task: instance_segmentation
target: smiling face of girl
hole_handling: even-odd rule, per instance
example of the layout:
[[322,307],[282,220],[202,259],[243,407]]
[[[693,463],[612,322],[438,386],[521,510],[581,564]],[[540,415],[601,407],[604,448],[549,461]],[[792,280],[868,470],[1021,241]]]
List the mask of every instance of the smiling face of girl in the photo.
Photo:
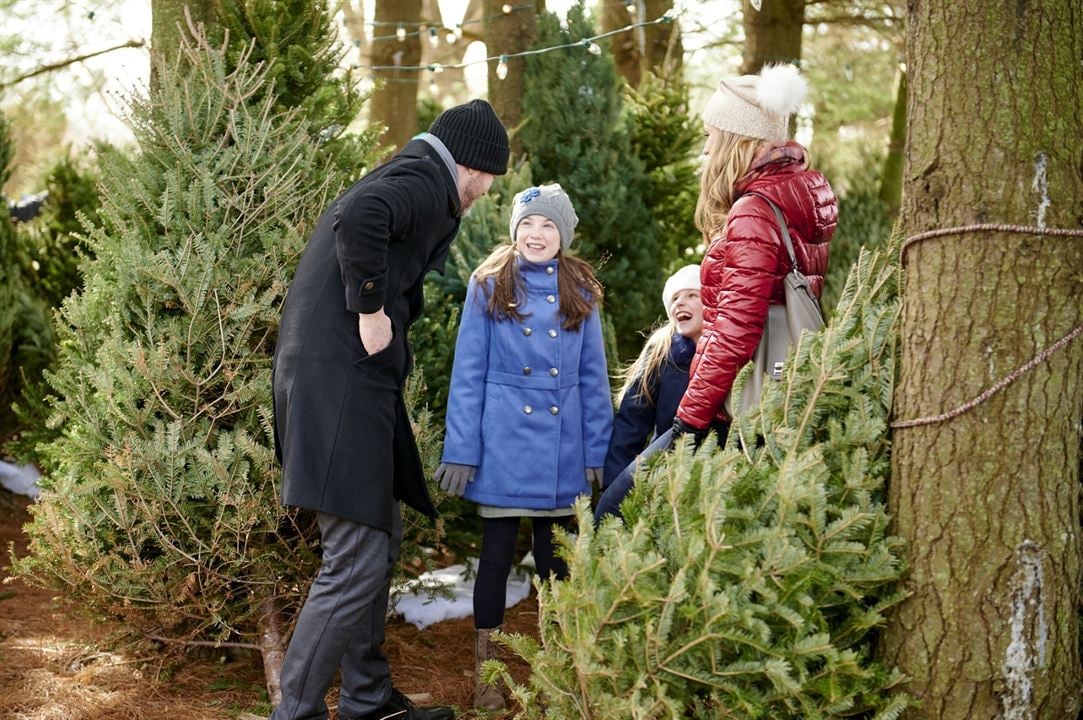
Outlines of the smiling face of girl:
[[697,342],[702,332],[703,314],[703,308],[699,291],[694,289],[685,289],[677,292],[674,296],[673,302],[670,308],[670,316],[676,324],[678,333]]
[[553,221],[543,215],[533,214],[523,218],[517,226],[515,242],[517,251],[529,262],[539,263],[554,259],[561,247],[561,240],[559,230]]

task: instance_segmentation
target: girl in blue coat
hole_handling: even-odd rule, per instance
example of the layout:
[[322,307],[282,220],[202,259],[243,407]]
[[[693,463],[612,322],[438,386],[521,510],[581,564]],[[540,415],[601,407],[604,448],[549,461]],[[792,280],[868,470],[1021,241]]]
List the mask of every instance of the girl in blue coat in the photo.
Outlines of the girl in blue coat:
[[[436,477],[446,492],[477,502],[482,520],[482,545],[473,596],[476,632],[475,677],[482,662],[493,657],[488,635],[502,624],[508,581],[521,517],[532,518],[533,552],[539,576],[566,576],[566,566],[554,553],[553,526],[573,528],[573,503],[579,496],[589,494],[591,483],[600,483],[612,422],[612,407],[598,306],[603,292],[589,264],[568,254],[578,219],[568,197],[558,184],[530,187],[514,197],[510,225],[511,243],[497,247],[472,275],[459,329],[450,387],[443,458]],[[507,702],[498,688],[475,681],[475,707],[502,710]]]
[[679,404],[689,381],[689,367],[702,331],[703,309],[700,299],[700,265],[686,265],[667,279],[662,297],[668,321],[651,334],[637,359],[622,373],[623,385],[617,397],[618,410],[615,418],[604,469],[604,487],[608,487],[624,469],[632,464],[651,439],[661,435],[671,428]]

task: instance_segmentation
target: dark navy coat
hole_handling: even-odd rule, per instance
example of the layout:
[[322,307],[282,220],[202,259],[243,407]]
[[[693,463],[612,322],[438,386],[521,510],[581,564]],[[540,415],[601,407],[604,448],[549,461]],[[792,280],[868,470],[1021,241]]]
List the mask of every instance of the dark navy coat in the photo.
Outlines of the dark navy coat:
[[556,259],[541,264],[518,261],[526,292],[520,308],[526,320],[495,319],[485,311],[485,294],[479,291],[477,278],[471,278],[459,331],[449,394],[443,462],[479,467],[472,483],[468,484],[464,497],[477,503],[501,507],[543,510],[569,507],[579,495],[590,493],[585,468],[603,466],[612,422],[612,406],[600,319],[596,308],[576,332],[562,329],[558,311]]
[[679,404],[689,381],[689,369],[696,345],[688,338],[675,334],[667,357],[650,387],[650,395],[656,402],[652,405],[633,388],[626,392],[615,417],[604,468],[604,483],[607,487],[635,458],[646,446],[650,440],[671,428]]
[[[423,307],[422,281],[429,269],[441,271],[460,222],[460,198],[450,171],[433,148],[422,140],[413,140],[392,159],[351,186],[324,212],[307,244],[285,302],[273,366],[276,453],[283,465],[282,503],[337,515],[358,523],[390,531],[395,498],[426,514],[436,516],[400,391],[413,361],[406,334]],[[358,313],[373,313],[382,307],[391,320],[394,338],[387,348],[368,356],[358,334]]]

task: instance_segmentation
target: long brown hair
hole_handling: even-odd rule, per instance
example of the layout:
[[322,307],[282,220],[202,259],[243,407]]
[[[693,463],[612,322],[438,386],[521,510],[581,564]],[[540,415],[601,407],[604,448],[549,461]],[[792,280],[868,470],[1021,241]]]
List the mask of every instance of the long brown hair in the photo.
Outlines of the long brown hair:
[[[486,311],[496,319],[512,319],[521,323],[526,317],[520,312],[519,307],[525,294],[525,286],[516,261],[517,255],[514,243],[504,243],[495,248],[474,272],[479,288],[486,298]],[[557,280],[560,315],[563,329],[577,332],[596,306],[600,306],[603,296],[603,288],[595,276],[589,263],[566,253],[562,249],[557,252]],[[491,286],[486,280],[493,278]]]
[[750,169],[757,152],[764,141],[759,139],[720,130],[710,151],[701,176],[701,186],[695,213],[695,224],[708,241],[722,231],[727,216],[735,201],[734,186]]

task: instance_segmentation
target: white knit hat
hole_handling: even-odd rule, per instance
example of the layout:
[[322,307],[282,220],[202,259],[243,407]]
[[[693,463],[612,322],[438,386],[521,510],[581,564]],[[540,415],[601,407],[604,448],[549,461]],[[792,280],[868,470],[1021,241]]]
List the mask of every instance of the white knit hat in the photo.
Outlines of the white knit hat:
[[743,136],[770,140],[786,140],[789,136],[789,116],[799,108],[807,92],[807,82],[795,66],[788,64],[764,66],[759,75],[747,75],[722,79],[716,91],[709,100],[702,114],[703,123],[716,128]]
[[665,283],[662,297],[664,306],[668,318],[676,294],[683,290],[694,290],[699,291],[701,287],[700,274],[700,264],[691,264],[683,267],[670,276]]

